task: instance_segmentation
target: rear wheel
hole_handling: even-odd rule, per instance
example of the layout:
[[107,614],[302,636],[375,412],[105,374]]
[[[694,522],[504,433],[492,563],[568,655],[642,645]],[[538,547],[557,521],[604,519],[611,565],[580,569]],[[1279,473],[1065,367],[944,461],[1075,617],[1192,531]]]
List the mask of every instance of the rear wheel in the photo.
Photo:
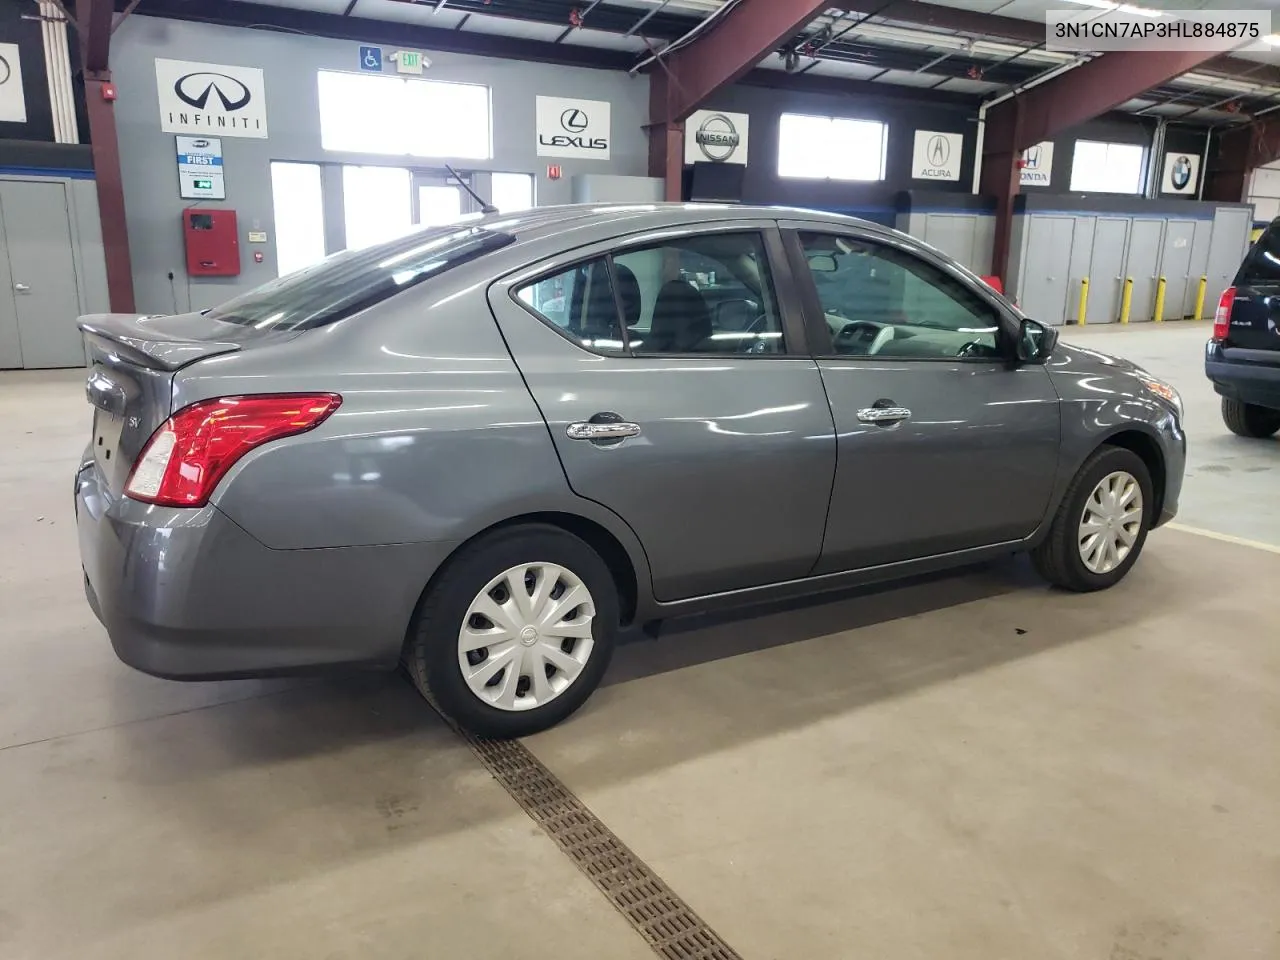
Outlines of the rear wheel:
[[1229,429],[1237,435],[1250,438],[1268,438],[1280,430],[1280,412],[1256,405],[1247,404],[1235,399],[1223,397],[1221,401],[1222,418]]
[[405,651],[404,662],[416,687],[463,728],[479,736],[501,738],[526,736],[560,722],[583,704],[601,680],[610,659],[618,627],[617,588],[605,563],[586,543],[555,527],[530,526],[506,529],[476,542],[451,562],[427,594],[416,617]]
[[1104,445],[1090,456],[1070,484],[1045,540],[1032,552],[1033,563],[1044,578],[1058,586],[1081,593],[1110,587],[1124,577],[1140,555],[1153,517],[1154,498],[1150,474],[1144,462],[1132,450]]

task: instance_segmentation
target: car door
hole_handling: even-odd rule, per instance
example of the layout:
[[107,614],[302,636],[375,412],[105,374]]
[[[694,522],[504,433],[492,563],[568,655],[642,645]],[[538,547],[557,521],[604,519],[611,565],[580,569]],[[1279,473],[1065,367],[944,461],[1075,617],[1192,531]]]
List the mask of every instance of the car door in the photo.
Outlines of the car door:
[[[734,221],[646,234],[575,250],[494,283],[488,292],[494,315],[547,425],[572,490],[611,509],[632,527],[646,550],[658,599],[668,601],[803,577],[818,560],[835,466],[834,426],[817,366],[805,347],[803,320],[777,229],[771,222]],[[742,300],[749,300],[754,317],[744,324]]]
[[1060,426],[1058,397],[1043,366],[1012,361],[1013,319],[977,284],[937,254],[896,236],[797,222],[783,224],[794,273],[804,291],[809,337],[825,384],[837,430],[838,465],[822,555],[816,573],[859,568],[1017,540],[1031,534],[1046,514],[1057,465]]

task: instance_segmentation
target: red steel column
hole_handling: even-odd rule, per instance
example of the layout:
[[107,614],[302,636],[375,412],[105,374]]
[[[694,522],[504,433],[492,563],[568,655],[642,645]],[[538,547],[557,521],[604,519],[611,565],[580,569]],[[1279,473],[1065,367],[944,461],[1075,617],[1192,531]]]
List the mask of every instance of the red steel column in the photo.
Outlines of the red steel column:
[[1022,153],[1019,145],[1022,109],[1017,99],[1013,109],[1003,114],[994,121],[988,119],[984,133],[980,192],[996,199],[996,216],[993,239],[991,273],[999,277],[1010,297],[1014,294],[1008,283],[1008,260],[1012,223],[1014,199],[1020,190],[1020,168],[1018,162]]

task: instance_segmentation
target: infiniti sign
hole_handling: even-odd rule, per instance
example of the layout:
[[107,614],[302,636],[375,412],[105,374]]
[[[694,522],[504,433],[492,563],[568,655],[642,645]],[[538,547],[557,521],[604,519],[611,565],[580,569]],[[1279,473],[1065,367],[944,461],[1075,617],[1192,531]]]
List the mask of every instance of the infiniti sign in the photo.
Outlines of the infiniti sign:
[[268,136],[263,70],[257,68],[157,59],[155,64],[162,129],[166,132],[263,138]]
[[234,78],[218,73],[199,72],[188,74],[178,79],[174,85],[174,90],[179,99],[198,110],[204,110],[212,94],[216,94],[224,110],[231,112],[239,110],[247,105],[252,98],[247,86]]

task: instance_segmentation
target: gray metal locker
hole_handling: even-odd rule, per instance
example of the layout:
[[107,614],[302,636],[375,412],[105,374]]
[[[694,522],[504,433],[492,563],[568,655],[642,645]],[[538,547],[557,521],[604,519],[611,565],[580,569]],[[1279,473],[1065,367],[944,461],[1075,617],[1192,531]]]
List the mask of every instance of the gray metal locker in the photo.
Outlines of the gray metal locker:
[[1095,227],[1089,269],[1090,284],[1087,309],[1087,323],[1113,323],[1119,319],[1124,277],[1122,271],[1130,226],[1130,218],[1098,216]]
[[[1195,223],[1189,266],[1191,281],[1188,285],[1184,302],[1184,317],[1194,317],[1200,276],[1208,276],[1208,257],[1213,226],[1213,221],[1209,219],[1199,219]],[[1212,316],[1218,297],[1211,297],[1207,289],[1204,306],[1204,316]]]
[[1242,261],[1249,244],[1249,235],[1252,225],[1252,207],[1220,207],[1215,212],[1207,262],[1208,286],[1206,296],[1206,312],[1211,314],[1221,294],[1232,281]]
[[1160,274],[1166,278],[1166,287],[1162,319],[1183,319],[1188,286],[1198,285],[1198,274],[1194,282],[1190,279],[1190,262],[1195,229],[1195,221],[1170,219],[1167,223],[1159,268]]
[[1070,258],[1075,228],[1075,217],[1032,215],[1027,218],[1027,239],[1024,261],[1025,274],[1020,281],[1022,310],[1030,317],[1046,324],[1058,325],[1063,323],[1067,314],[1067,304],[1070,276]]
[[931,214],[926,215],[924,237],[925,242],[944,252],[970,269],[973,269],[976,216],[969,214]]
[[1165,221],[1161,219],[1135,218],[1132,222],[1128,252],[1125,263],[1125,275],[1133,279],[1133,288],[1131,302],[1130,322],[1151,321],[1153,317],[1157,272]]

